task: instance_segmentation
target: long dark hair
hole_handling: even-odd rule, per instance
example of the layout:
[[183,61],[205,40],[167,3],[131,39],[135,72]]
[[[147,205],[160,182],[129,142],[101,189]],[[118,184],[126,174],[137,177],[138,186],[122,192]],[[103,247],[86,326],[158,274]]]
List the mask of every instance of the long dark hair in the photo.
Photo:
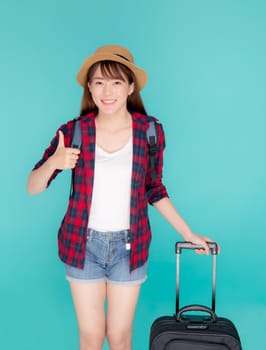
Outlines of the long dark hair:
[[102,61],[96,63],[92,65],[88,71],[87,76],[87,82],[85,86],[81,103],[81,108],[80,115],[84,115],[91,112],[98,112],[98,109],[93,100],[90,92],[87,83],[90,82],[94,74],[98,67],[100,67],[103,77],[111,79],[120,79],[125,81],[125,77],[128,80],[129,84],[134,83],[134,90],[132,94],[128,96],[127,105],[127,110],[138,112],[146,115],[147,114],[140,94],[135,76],[129,68],[124,65],[114,61]]

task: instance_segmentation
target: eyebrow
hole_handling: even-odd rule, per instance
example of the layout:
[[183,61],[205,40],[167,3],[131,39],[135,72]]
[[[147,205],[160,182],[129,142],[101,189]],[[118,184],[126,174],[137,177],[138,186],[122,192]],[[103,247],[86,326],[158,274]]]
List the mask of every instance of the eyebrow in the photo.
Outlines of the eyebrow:
[[93,76],[93,80],[102,80],[102,81],[106,79],[109,80],[114,80],[125,81],[125,80],[121,78],[117,78],[111,77],[110,78],[100,77],[95,76],[94,78]]

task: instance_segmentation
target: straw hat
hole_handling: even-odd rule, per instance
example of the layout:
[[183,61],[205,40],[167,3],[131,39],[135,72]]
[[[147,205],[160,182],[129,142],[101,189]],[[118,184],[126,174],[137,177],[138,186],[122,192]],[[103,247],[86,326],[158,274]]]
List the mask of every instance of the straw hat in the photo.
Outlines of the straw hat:
[[117,45],[106,45],[97,49],[94,54],[88,57],[84,62],[80,70],[77,75],[77,81],[81,86],[85,87],[86,83],[87,73],[90,67],[95,63],[101,61],[108,60],[117,62],[121,63],[130,69],[134,74],[136,78],[139,91],[145,86],[147,79],[147,73],[142,69],[138,67],[134,64],[134,60],[133,56],[127,48]]

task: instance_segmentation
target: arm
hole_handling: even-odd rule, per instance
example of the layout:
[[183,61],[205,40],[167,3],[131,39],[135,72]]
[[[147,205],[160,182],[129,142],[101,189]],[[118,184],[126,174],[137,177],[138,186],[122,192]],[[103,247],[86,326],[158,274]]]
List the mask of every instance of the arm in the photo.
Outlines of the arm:
[[[184,240],[202,246],[205,250],[197,250],[197,253],[202,254],[209,254],[209,248],[206,242],[208,241],[212,241],[210,238],[193,233],[189,226],[177,211],[168,197],[167,191],[161,181],[162,177],[163,163],[163,153],[165,146],[165,141],[164,134],[162,126],[158,123],[158,150],[156,158],[156,171],[158,175],[156,181],[152,181],[149,170],[146,179],[146,189],[149,201],[174,228],[178,232],[181,234]],[[219,246],[218,249],[219,252]]]
[[51,163],[52,157],[51,157],[42,165],[38,168],[32,171],[29,175],[26,188],[29,194],[33,195],[44,191],[47,187],[50,179],[54,173],[55,169],[56,170]]
[[176,210],[173,205],[169,198],[166,197],[152,204],[161,214],[174,228],[177,231],[181,234],[185,241],[188,241],[195,244],[201,245],[205,250],[197,250],[197,253],[202,253],[209,254],[209,248],[205,241],[213,241],[209,238],[204,236],[200,236],[192,232],[189,226]]
[[68,169],[71,169],[75,167],[79,156],[80,150],[73,148],[65,147],[64,140],[64,136],[63,132],[59,129],[58,137],[57,146],[54,152],[41,166],[34,170],[29,174],[27,185],[27,190],[29,194],[36,194],[41,192],[46,189],[51,178],[57,171]]

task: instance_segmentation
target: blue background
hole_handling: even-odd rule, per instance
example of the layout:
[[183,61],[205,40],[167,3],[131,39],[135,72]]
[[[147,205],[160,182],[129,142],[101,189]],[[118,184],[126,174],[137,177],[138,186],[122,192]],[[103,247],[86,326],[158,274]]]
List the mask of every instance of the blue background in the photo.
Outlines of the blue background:
[[[28,173],[39,158],[60,124],[78,115],[82,91],[74,79],[83,60],[99,46],[112,43],[125,45],[133,52],[138,65],[147,69],[149,76],[148,84],[142,94],[149,114],[157,116],[163,123],[167,139],[164,179],[173,202],[195,232],[211,236],[221,244],[222,252],[218,258],[217,295],[217,313],[233,320],[239,330],[244,350],[261,349],[264,339],[266,316],[265,252],[266,213],[265,209],[266,181],[265,143],[266,82],[266,2],[262,0],[166,0],[161,4],[140,0],[130,1],[120,0],[93,2],[86,0],[66,1],[60,0],[33,1],[3,0],[0,6],[1,53],[0,57],[1,135],[1,170],[0,273],[0,347],[11,350],[77,349],[78,336],[74,311],[62,264],[57,257],[56,232],[66,208],[71,172],[65,171],[46,192],[34,197],[29,196],[25,189]],[[173,315],[175,294],[175,264],[174,243],[181,238],[155,210],[150,208],[153,236],[149,265],[149,279],[143,286],[134,324],[134,349],[147,350],[151,322],[160,315]],[[181,303],[195,302],[210,303],[210,258],[186,253],[183,258]]]

